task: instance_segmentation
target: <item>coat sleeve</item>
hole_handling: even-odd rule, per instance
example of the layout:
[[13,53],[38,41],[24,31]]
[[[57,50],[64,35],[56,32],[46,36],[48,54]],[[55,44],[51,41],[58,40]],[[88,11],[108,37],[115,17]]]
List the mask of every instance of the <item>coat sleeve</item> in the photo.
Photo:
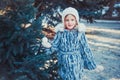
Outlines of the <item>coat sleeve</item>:
[[96,65],[93,59],[93,55],[92,51],[91,51],[87,41],[87,39],[85,35],[85,33],[82,33],[81,37],[81,41],[80,42],[82,46],[81,45],[82,49],[82,52],[81,52],[83,60],[84,60],[84,68],[90,70],[97,68],[96,67]]
[[58,51],[58,47],[60,43],[60,32],[57,32],[52,42],[51,43],[51,47],[50,48],[46,48],[45,52],[46,50],[46,54],[51,54],[56,51]]

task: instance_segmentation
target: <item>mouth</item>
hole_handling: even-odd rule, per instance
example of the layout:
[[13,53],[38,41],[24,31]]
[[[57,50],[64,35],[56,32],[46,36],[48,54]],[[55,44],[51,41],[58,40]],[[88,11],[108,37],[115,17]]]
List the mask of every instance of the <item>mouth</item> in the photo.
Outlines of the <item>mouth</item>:
[[67,26],[71,26],[73,25],[69,25]]

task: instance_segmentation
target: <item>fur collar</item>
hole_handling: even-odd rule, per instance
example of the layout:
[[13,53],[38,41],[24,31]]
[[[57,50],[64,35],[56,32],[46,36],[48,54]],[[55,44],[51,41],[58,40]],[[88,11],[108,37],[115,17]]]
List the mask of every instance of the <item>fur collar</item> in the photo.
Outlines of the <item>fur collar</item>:
[[[59,24],[55,27],[55,31],[57,34],[58,31],[63,32],[65,30],[64,26],[65,25],[61,23]],[[80,24],[76,27],[74,28],[76,29],[80,32],[85,32],[86,30],[86,28],[84,24],[82,23],[78,23]]]

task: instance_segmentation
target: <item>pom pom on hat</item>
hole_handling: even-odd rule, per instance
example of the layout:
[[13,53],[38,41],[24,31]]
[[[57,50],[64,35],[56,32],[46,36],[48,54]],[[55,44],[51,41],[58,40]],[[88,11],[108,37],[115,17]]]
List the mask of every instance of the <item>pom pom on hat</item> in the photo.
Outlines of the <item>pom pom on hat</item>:
[[71,14],[75,16],[78,24],[79,24],[79,16],[78,12],[75,8],[69,7],[65,9],[64,8],[62,15],[62,20],[64,24],[64,19],[66,15]]

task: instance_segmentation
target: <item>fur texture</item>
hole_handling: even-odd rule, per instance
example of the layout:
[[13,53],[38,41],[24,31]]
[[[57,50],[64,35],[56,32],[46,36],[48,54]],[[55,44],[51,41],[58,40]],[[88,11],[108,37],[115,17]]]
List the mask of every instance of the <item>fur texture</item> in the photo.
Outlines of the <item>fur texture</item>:
[[[74,28],[76,29],[80,32],[85,32],[86,30],[86,28],[84,24],[83,23],[79,23],[79,25]],[[58,24],[55,28],[55,29],[56,34],[58,31],[62,31],[61,32],[65,30],[64,24],[60,23],[62,24]]]

